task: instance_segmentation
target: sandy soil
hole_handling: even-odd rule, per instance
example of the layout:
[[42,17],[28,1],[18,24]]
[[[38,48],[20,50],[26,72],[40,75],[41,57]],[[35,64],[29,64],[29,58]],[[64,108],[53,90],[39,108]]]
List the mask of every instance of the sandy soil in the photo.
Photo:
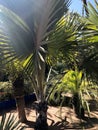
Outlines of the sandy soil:
[[[52,107],[49,106],[48,113],[48,118],[49,130],[71,130],[69,129],[74,130],[98,130],[98,111],[92,111],[90,114],[90,119],[87,118],[87,116],[86,114],[85,120],[81,120],[77,118],[74,112],[74,110],[68,107],[62,107],[62,109],[61,109],[58,107],[54,107],[50,106]],[[22,124],[25,125],[29,128],[26,128],[26,130],[34,130],[34,123],[36,118],[35,111],[30,107],[26,108],[25,108],[27,120],[28,120],[26,124]],[[16,114],[14,115],[17,115],[17,111],[15,110],[13,110],[9,112]],[[50,120],[51,119],[53,120]]]

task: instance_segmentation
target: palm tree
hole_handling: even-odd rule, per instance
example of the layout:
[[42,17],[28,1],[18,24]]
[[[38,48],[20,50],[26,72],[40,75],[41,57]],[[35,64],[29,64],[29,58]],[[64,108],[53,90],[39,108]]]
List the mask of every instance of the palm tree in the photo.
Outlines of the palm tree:
[[19,120],[22,122],[26,122],[27,121],[25,111],[25,107],[24,94],[24,90],[23,92],[24,88],[24,83],[23,72],[21,75],[21,72],[12,84],[14,89],[14,93],[16,102],[18,114]]
[[[7,9],[2,6],[0,6],[0,12],[2,15],[2,17],[0,29],[1,29],[0,34],[0,48],[2,49],[2,53],[0,53],[0,55],[4,54],[3,61],[4,59],[4,64],[7,64],[7,62],[15,61],[17,58],[21,61],[24,68],[24,72],[29,75],[29,76],[32,81],[35,93],[36,93],[37,101],[38,101],[36,105],[35,105],[37,117],[36,118],[35,130],[41,130],[45,129],[46,130],[48,129],[47,118],[47,108],[48,110],[46,99],[45,101],[46,96],[45,95],[46,91],[45,78],[45,65],[46,57],[49,51],[48,50],[48,44],[50,43],[54,43],[53,39],[49,39],[49,34],[53,33],[53,29],[56,24],[63,15],[65,15],[66,11],[68,10],[69,0],[41,0],[40,2],[32,1],[35,8],[35,14],[31,17],[30,18],[34,17],[33,27],[33,31],[31,30],[25,22],[10,10]],[[8,29],[5,28],[7,25]],[[60,28],[56,29],[59,30],[59,29]]]
[[[88,8],[89,16],[86,20],[86,23],[83,30],[82,31],[83,41],[84,45],[81,48],[80,55],[82,55],[82,58],[78,61],[81,62],[81,65],[79,65],[80,69],[83,69],[83,72],[84,70],[89,79],[92,79],[94,82],[98,83],[97,81],[98,77],[98,59],[97,61],[98,57],[98,44],[97,46],[98,42],[98,23],[96,22],[98,19],[98,12],[96,8],[92,6],[93,5],[89,2],[88,4]],[[95,0],[96,6],[97,8],[98,6],[98,2]]]
[[[85,7],[87,10],[87,14],[89,14],[87,18],[84,18],[82,19],[85,23],[82,29],[78,32],[81,33],[80,37],[77,38],[79,38],[78,41],[79,41],[78,43],[78,47],[77,51],[78,55],[76,57],[77,61],[76,59],[76,64],[78,67],[79,71],[81,70],[83,73],[83,78],[85,75],[88,80],[90,83],[90,81],[94,83],[98,84],[98,70],[97,72],[98,68],[98,23],[96,22],[98,19],[98,12],[96,8],[92,6],[93,5],[89,2],[84,1]],[[95,0],[96,6],[98,9],[98,2]],[[78,95],[76,95],[77,97],[78,99]],[[76,110],[77,112],[79,111],[77,110]],[[92,89],[91,87],[90,89]]]
[[16,101],[16,105],[18,113],[19,120],[22,122],[26,122],[25,106],[24,93],[24,77],[23,68],[18,64],[20,64],[19,61],[14,62],[16,63],[12,62],[14,63],[9,63],[4,67],[6,71],[5,75],[8,75],[8,81],[9,81],[11,82],[14,95]]
[[14,73],[13,77],[10,78],[14,78],[12,80],[12,86],[14,91],[14,95],[15,97],[16,103],[18,114],[19,119],[21,122],[25,122],[28,120],[26,118],[25,107],[24,92],[24,76],[23,71],[19,70],[18,72],[16,71],[14,72],[18,75],[16,76]]
[[[68,29],[68,31],[66,28],[65,32],[67,31],[67,35],[73,33],[69,33],[72,31],[71,29],[75,30],[73,32],[75,35],[74,34],[72,38],[71,36],[71,40],[69,40],[65,43],[73,43],[71,44],[73,47],[73,52],[69,45],[65,44],[65,47],[63,43],[63,46],[60,53],[61,53],[60,58],[63,57],[63,60],[68,61],[67,57],[68,59],[69,57],[69,63],[67,62],[64,63],[71,64],[71,69],[75,70],[76,66],[78,67],[79,71],[82,70],[83,75],[84,75],[90,80],[88,81],[93,81],[94,83],[98,83],[98,63],[98,44],[97,46],[98,40],[98,23],[96,22],[98,18],[98,12],[89,2],[88,4],[89,10],[89,15],[88,19],[82,17],[78,17],[78,19],[72,20],[75,17],[71,17],[71,19],[69,23],[68,20],[69,16],[67,19],[68,26],[69,25],[72,25],[72,27],[70,26]],[[78,89],[79,87],[79,91],[74,92],[74,97],[73,97],[75,108],[75,110],[78,116],[83,117],[84,117],[84,113],[83,106],[81,110],[81,112],[79,108],[83,105],[81,104],[79,92],[81,88],[80,84],[79,83],[78,87],[75,85]],[[69,50],[70,53],[71,50],[71,53],[66,54],[68,51]],[[61,87],[61,91],[63,89],[62,85]],[[97,6],[98,8],[98,4],[96,1]],[[66,87],[64,85],[65,89],[66,91]],[[65,51],[66,49],[67,46],[67,51]],[[57,89],[58,93],[60,92]],[[70,66],[68,66],[67,71],[69,67]],[[73,14],[72,16],[74,16]],[[78,82],[77,80],[76,82]],[[58,95],[60,95],[59,93]],[[82,111],[83,113],[81,113]],[[69,46],[69,49],[68,48]]]

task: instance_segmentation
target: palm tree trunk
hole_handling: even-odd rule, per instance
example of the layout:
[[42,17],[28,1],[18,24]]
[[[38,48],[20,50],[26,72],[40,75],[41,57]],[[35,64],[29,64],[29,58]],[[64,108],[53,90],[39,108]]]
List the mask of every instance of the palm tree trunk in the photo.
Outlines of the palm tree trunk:
[[26,122],[26,118],[25,109],[24,110],[25,106],[24,95],[24,81],[22,76],[18,76],[13,83],[14,94],[15,96],[16,103],[18,114],[19,120],[22,122]]
[[36,117],[35,130],[48,130],[47,117],[47,108],[48,110],[47,103],[45,102],[40,102],[35,105],[36,113]]
[[78,117],[83,119],[85,117],[84,114],[85,114],[84,109],[81,103],[80,98],[78,93],[75,93],[73,97],[73,103],[75,111],[75,112]]
[[26,122],[27,121],[25,111],[24,107],[25,109],[25,105],[24,96],[20,96],[22,97],[17,97],[15,98],[16,102],[17,109],[18,113],[18,117],[21,122]]

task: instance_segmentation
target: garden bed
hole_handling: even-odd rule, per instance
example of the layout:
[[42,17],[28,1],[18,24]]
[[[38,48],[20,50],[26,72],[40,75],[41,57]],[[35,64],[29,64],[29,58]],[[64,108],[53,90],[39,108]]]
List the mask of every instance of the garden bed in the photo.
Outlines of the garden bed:
[[[77,118],[74,112],[74,110],[68,107],[62,107],[62,111],[60,111],[60,107],[57,107],[49,106],[48,113],[48,118],[52,119],[53,120],[54,120],[53,124],[52,121],[48,119],[49,129],[50,130],[71,130],[69,129],[74,130],[98,130],[98,112],[97,110],[90,113],[90,118],[89,120],[86,114],[85,120],[81,120]],[[22,124],[24,125],[28,127],[28,128],[25,129],[28,130],[34,130],[34,125],[36,117],[36,113],[35,112],[32,108],[32,106],[31,106],[27,108],[25,108],[27,119],[28,120],[26,124]],[[17,111],[15,110],[13,110],[11,111],[10,112],[17,116]],[[8,115],[9,113],[9,112],[7,113]]]

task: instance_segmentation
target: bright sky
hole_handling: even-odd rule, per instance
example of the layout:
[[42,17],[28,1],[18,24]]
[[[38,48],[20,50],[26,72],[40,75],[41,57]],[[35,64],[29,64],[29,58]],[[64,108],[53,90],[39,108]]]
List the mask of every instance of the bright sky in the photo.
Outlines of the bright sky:
[[[72,0],[70,7],[69,7],[71,11],[77,12],[81,14],[82,14],[82,0]],[[87,0],[88,3],[88,1],[94,5],[94,0]]]

